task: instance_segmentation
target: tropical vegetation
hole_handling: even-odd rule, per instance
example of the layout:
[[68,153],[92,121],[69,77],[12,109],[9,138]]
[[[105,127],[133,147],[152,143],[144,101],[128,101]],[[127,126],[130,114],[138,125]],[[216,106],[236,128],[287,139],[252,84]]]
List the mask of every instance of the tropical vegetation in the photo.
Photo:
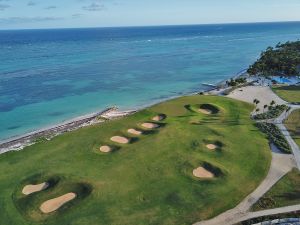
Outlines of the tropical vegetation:
[[286,139],[280,130],[277,126],[271,123],[261,122],[263,123],[257,123],[257,127],[263,132],[267,134],[270,142],[274,144],[275,144],[276,147],[283,152],[288,154],[291,153],[291,148]]
[[233,79],[233,78],[228,81],[226,81],[226,84],[229,86],[235,87],[235,86],[243,84],[247,82],[247,79],[243,77],[238,77],[240,78]]
[[286,105],[282,104],[284,105],[278,105],[274,106],[270,105],[270,106],[265,105],[264,107],[265,109],[268,108],[268,111],[263,113],[257,114],[256,114],[252,117],[256,120],[259,120],[272,119],[276,118],[282,114],[284,112],[289,110],[290,108]]
[[283,44],[282,43],[278,43],[275,48],[269,47],[261,53],[260,57],[254,64],[249,67],[247,72],[251,75],[255,75],[270,76],[274,75],[287,76],[292,76],[299,75],[300,55],[300,40],[295,42],[287,42]]

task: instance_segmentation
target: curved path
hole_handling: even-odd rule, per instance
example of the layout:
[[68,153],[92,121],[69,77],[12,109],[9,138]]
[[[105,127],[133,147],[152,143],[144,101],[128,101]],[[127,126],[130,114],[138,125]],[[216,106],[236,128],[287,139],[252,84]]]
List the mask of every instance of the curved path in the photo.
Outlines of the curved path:
[[[267,176],[254,192],[249,195],[238,205],[234,208],[223,213],[209,220],[198,222],[194,225],[231,225],[249,219],[267,215],[271,215],[293,211],[300,210],[300,205],[279,208],[254,212],[249,212],[250,208],[285,175],[292,170],[292,168],[296,167],[300,170],[300,153],[299,148],[290,135],[283,123],[283,122],[293,110],[300,109],[300,106],[289,105],[291,108],[290,112],[286,113],[286,112],[281,115],[276,119],[271,122],[277,125],[283,133],[291,147],[294,155],[288,155],[279,153],[274,149],[273,149],[271,166]],[[260,99],[260,103],[257,107],[261,108],[265,104],[269,104],[273,99],[278,104],[287,104],[268,87],[249,86],[247,87],[239,88],[229,95],[228,97],[251,103],[253,103],[254,98]]]
[[295,110],[300,109],[300,106],[298,105],[288,105],[292,108],[291,109],[289,112],[285,112],[280,115],[277,119],[275,119],[273,123],[280,129],[282,133],[285,137],[287,141],[291,147],[297,166],[297,167],[300,171],[300,151],[299,147],[295,142],[291,136],[289,132],[283,123],[284,123],[284,120]]
[[290,134],[287,129],[283,123],[286,118],[295,110],[300,109],[300,105],[294,105],[290,104],[282,99],[277,95],[273,92],[271,88],[267,86],[248,86],[246,87],[238,88],[228,95],[229,98],[231,98],[247,102],[253,104],[253,100],[254,98],[261,100],[257,107],[262,111],[265,104],[269,105],[273,99],[277,104],[285,104],[291,107],[291,111],[282,113],[279,117],[273,120],[269,120],[266,122],[271,122],[278,126],[290,145],[298,168],[300,171],[300,151],[299,147],[292,138]]
[[279,214],[292,212],[300,210],[300,205],[294,205],[292,206],[288,206],[279,208],[264,210],[255,212],[251,212],[244,216],[245,217],[240,218],[240,221],[237,222],[240,222],[245,221],[251,219],[260,217],[265,216],[275,215]]
[[252,206],[254,204],[276,183],[285,175],[292,170],[295,165],[292,155],[282,154],[273,152],[272,155],[272,160],[270,169],[268,174],[264,181],[260,184],[258,188],[244,199],[239,205],[232,209],[227,211],[212,219],[195,223],[195,225],[229,225],[237,223],[244,220],[248,216],[252,214],[249,210]]

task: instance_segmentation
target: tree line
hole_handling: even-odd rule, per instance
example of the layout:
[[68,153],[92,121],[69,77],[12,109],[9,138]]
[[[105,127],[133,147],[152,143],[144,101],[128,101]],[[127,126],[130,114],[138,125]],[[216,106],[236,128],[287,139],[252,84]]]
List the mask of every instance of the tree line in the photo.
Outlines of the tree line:
[[288,77],[292,76],[299,75],[300,55],[300,41],[293,42],[279,43],[274,47],[269,47],[261,53],[260,57],[254,64],[249,67],[247,71],[250,75],[254,75],[269,76],[276,75]]

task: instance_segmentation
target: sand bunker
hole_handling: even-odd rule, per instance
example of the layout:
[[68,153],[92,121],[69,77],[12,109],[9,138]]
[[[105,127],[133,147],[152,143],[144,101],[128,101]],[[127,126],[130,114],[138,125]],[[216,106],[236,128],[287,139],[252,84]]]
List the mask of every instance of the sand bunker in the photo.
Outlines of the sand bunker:
[[207,109],[198,109],[198,111],[204,114],[208,115],[212,114],[212,111]]
[[119,136],[115,136],[111,138],[111,141],[123,144],[125,144],[129,143],[129,139],[128,139],[124,137]]
[[154,117],[151,119],[154,121],[161,121],[165,119],[165,116],[163,115],[158,115]]
[[143,122],[142,127],[149,129],[152,129],[160,127],[158,126],[160,125],[153,123],[144,123]]
[[50,213],[54,211],[55,211],[68,202],[76,198],[76,194],[74,193],[68,193],[66,194],[61,196],[44,202],[40,207],[40,210],[44,213]]
[[212,114],[217,114],[219,111],[220,110],[216,107],[210,104],[203,104],[199,107],[198,111],[202,113],[207,115]]
[[47,188],[48,188],[49,184],[46,182],[43,183],[35,185],[27,185],[23,188],[22,193],[25,195],[30,195],[30,194],[44,190]]
[[136,135],[141,135],[142,133],[143,132],[135,129],[128,129],[128,131],[127,129],[128,133]]
[[202,167],[198,167],[198,168],[193,170],[193,175],[198,178],[213,178],[214,176],[214,174]]
[[218,148],[218,146],[214,144],[207,144],[206,147],[210,150],[214,150]]
[[108,153],[111,152],[112,148],[111,150],[111,147],[107,146],[101,146],[100,149],[100,151],[104,153]]

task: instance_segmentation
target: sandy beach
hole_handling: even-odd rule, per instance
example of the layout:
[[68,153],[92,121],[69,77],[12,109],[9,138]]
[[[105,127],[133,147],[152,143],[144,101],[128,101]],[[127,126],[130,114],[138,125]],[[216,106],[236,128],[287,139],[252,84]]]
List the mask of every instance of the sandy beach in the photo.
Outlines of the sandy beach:
[[287,103],[283,100],[272,91],[270,87],[266,86],[245,86],[247,87],[238,88],[230,93],[227,97],[229,97],[235,99],[253,104],[253,99],[257,99],[261,102],[257,105],[257,109],[258,107],[262,113],[264,109],[264,105],[270,105],[271,101],[275,101],[276,104],[285,104]]

